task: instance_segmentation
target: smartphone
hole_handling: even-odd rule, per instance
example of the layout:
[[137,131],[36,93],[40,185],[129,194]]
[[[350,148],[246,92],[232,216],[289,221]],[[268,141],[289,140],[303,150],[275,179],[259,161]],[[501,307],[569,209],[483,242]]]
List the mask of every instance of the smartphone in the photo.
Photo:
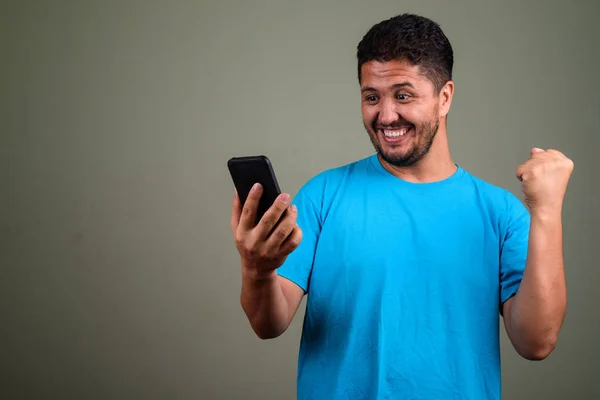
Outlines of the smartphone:
[[264,189],[260,199],[257,211],[256,223],[258,223],[265,213],[272,205],[281,192],[271,163],[268,157],[263,155],[255,156],[234,157],[228,160],[228,167],[235,187],[239,195],[242,206],[244,205],[252,186],[256,183],[260,183]]

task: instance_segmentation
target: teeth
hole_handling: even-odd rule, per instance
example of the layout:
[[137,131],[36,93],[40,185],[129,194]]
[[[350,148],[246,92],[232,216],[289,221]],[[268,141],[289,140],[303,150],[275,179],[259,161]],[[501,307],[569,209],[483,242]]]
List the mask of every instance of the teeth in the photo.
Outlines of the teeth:
[[401,128],[403,129],[395,130],[383,130],[383,132],[386,137],[390,137],[394,138],[395,137],[404,136],[407,132],[410,129],[408,128]]

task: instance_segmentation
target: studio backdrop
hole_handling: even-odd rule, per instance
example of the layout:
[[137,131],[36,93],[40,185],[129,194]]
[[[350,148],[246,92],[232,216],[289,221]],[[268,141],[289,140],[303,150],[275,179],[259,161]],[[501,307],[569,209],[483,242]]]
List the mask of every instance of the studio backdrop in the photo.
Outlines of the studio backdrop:
[[600,61],[600,3],[593,1],[375,1],[10,1],[2,4],[0,175],[0,271],[1,399],[295,399],[297,359],[305,301],[287,332],[275,340],[259,340],[252,331],[240,305],[240,265],[229,224],[233,185],[225,164],[230,157],[265,154],[271,159],[282,189],[293,195],[307,180],[323,170],[355,161],[374,153],[362,123],[356,65],[356,45],[372,24],[407,11],[435,19],[449,37],[455,52],[455,94],[449,117],[448,133],[453,160],[471,173],[521,196],[515,172],[534,146],[560,149],[576,163],[564,204],[564,246],[569,301],[566,320],[556,349],[544,362],[527,362],[513,351],[502,328],[502,380],[505,399],[600,399],[600,318],[599,211]]

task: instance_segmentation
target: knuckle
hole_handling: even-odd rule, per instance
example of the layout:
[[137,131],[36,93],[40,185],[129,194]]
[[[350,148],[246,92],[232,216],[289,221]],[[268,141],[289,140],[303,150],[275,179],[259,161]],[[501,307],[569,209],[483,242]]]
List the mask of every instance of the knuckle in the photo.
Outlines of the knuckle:
[[261,221],[262,225],[267,229],[271,229],[274,225],[275,224],[273,220],[272,219],[267,217],[268,218],[263,218]]
[[268,250],[264,247],[259,250],[258,250],[256,255],[261,259],[265,259],[268,258]]
[[574,163],[572,159],[567,158],[565,162],[565,165],[570,169],[572,169],[574,167]]
[[238,233],[235,233],[234,238],[234,240],[237,246],[241,248],[242,246],[243,248],[244,240],[243,236]]
[[276,201],[273,205],[274,209],[279,213],[283,213],[286,209],[287,207],[288,206],[280,201]]
[[282,240],[286,238],[289,234],[289,230],[284,228],[280,228],[282,229],[278,229],[276,232],[277,237]]
[[245,206],[242,211],[245,216],[249,216],[252,212],[252,209],[250,207],[246,206]]
[[261,256],[261,251],[255,247],[253,246],[247,246],[245,250],[246,257],[250,259],[255,259]]
[[249,240],[246,239],[248,238],[241,238],[239,239],[241,251],[243,252],[246,258],[254,258],[257,254],[258,250],[254,242]]
[[260,259],[267,261],[273,260],[275,257],[273,253],[271,248],[267,247],[262,247],[258,255]]

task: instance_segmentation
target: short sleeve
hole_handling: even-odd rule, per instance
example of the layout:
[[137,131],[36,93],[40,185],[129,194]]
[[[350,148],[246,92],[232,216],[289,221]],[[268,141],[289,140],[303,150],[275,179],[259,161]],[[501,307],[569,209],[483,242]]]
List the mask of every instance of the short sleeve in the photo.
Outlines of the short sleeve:
[[504,216],[505,221],[504,226],[500,258],[500,305],[517,293],[517,291],[521,282],[527,259],[530,223],[530,216],[528,210],[517,197],[509,193],[506,202],[506,212]]
[[289,254],[282,266],[277,269],[278,275],[290,280],[299,286],[307,293],[318,240],[321,227],[321,221],[320,214],[309,194],[309,187],[308,185],[300,189],[292,203],[298,208],[297,223],[302,231],[302,239],[300,244],[293,252]]

